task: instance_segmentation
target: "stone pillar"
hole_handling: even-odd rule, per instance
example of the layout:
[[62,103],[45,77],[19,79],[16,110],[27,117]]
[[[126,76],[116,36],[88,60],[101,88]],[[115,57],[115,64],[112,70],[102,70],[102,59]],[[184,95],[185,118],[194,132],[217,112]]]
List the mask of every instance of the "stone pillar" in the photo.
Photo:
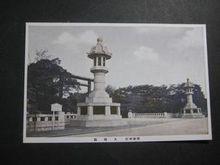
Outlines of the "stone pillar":
[[40,121],[40,117],[37,117],[37,121]]
[[91,121],[93,118],[93,106],[88,106],[87,110],[88,114],[88,117]]
[[132,112],[130,110],[128,113],[128,118],[132,118],[133,116]]
[[95,73],[94,76],[94,90],[97,91],[105,91],[105,73],[99,72],[97,73]]
[[64,112],[58,112],[58,118],[59,122],[64,122],[65,121],[64,116]]
[[45,121],[48,121],[48,117],[45,117]]
[[98,57],[95,57],[96,62],[96,66],[98,66]]
[[103,57],[101,57],[101,66],[103,66]]
[[81,109],[78,105],[77,110],[77,115],[81,115]]
[[168,116],[167,112],[164,112],[164,117],[167,118],[168,118]]
[[192,94],[188,94],[187,97],[187,102],[190,106],[191,107],[193,103]]
[[105,114],[106,116],[111,115],[110,108],[110,106],[105,106]]
[[121,116],[119,115],[121,115],[120,110],[120,106],[118,106],[117,109],[117,115]]

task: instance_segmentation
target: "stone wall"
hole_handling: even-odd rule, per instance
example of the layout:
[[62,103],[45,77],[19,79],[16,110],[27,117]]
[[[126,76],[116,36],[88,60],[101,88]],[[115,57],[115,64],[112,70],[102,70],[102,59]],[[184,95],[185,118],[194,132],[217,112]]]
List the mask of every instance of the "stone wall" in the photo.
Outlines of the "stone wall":
[[54,116],[51,114],[28,114],[27,117],[27,124],[26,126],[27,132],[40,131],[58,130],[61,130],[65,128],[65,125],[64,112],[59,112],[59,113],[54,115]]

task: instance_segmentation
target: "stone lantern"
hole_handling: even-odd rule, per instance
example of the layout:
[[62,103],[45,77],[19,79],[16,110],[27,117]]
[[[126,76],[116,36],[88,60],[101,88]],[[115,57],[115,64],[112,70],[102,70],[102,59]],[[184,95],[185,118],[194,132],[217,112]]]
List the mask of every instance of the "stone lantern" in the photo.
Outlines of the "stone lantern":
[[90,93],[89,94],[84,103],[78,103],[77,106],[77,120],[80,121],[81,125],[83,125],[89,127],[113,126],[121,125],[125,125],[125,124],[122,120],[118,120],[122,118],[120,111],[120,103],[113,103],[107,92],[105,90],[105,76],[108,72],[108,68],[106,67],[107,61],[111,59],[112,55],[112,53],[106,48],[108,47],[103,46],[103,39],[98,37],[96,46],[92,47],[90,51],[87,53],[89,58],[93,61],[93,65],[91,69],[90,70],[94,75],[94,90]]
[[184,86],[185,90],[186,97],[186,101],[187,99],[185,107],[183,108],[183,112],[182,117],[185,118],[191,118],[204,117],[201,112],[201,108],[199,108],[194,104],[193,99],[193,91],[194,85],[187,77],[187,81]]

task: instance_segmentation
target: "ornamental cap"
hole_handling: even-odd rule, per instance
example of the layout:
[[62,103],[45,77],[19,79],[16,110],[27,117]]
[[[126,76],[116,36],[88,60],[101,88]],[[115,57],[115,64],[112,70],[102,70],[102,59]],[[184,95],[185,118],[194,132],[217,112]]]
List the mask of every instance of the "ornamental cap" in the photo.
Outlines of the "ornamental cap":
[[103,39],[100,37],[97,38],[97,42],[96,46],[92,47],[90,51],[90,52],[87,53],[89,58],[93,58],[92,59],[97,56],[104,56],[107,58],[105,59],[110,59],[112,55],[112,54],[108,49],[107,47],[103,45]]

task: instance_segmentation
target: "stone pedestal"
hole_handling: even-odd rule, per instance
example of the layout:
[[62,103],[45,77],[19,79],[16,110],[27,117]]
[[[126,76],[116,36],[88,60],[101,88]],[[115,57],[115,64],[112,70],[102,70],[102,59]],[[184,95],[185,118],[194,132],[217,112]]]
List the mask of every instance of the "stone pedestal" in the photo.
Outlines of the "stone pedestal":
[[182,118],[199,118],[204,117],[204,116],[201,111],[201,108],[193,107],[186,107],[183,109]]

